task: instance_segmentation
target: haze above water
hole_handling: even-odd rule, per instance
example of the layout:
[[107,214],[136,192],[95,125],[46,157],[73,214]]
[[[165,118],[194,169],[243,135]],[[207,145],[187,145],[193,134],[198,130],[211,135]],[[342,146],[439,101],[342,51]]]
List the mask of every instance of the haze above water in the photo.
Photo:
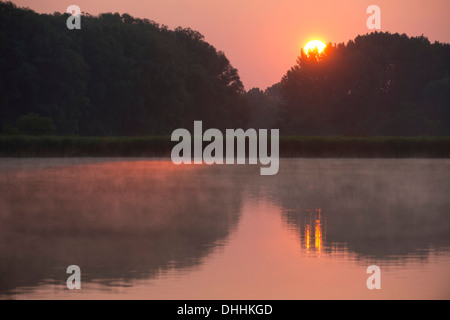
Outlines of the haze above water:
[[[277,176],[259,176],[259,166],[238,165],[218,166],[176,166],[167,160],[119,159],[0,159],[0,298],[5,299],[97,299],[101,298],[140,299],[290,299],[367,298],[381,299],[450,298],[450,160],[392,159],[282,159]],[[81,266],[83,289],[71,291],[66,288],[66,268],[70,265]],[[381,290],[368,290],[366,268],[374,264],[381,267]]]

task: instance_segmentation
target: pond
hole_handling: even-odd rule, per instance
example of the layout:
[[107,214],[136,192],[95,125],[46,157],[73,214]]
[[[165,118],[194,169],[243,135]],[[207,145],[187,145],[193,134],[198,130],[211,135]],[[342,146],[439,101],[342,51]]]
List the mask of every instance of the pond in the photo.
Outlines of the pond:
[[[44,159],[0,159],[0,299],[11,299],[450,299],[450,159],[281,159],[278,175],[259,176],[259,166],[243,165],[210,166],[206,165],[176,166],[168,159],[89,158]],[[66,268],[75,264],[81,268],[81,290],[68,290]],[[381,290],[369,290],[366,285],[367,267],[378,265],[381,271]]]

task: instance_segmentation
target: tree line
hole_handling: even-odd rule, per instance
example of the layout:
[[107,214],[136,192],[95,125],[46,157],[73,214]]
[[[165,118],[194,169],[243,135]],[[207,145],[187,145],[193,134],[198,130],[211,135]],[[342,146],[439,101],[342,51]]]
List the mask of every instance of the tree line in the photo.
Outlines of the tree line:
[[127,14],[109,13],[93,16],[83,13],[81,30],[69,30],[66,26],[67,14],[39,14],[29,9],[16,7],[13,3],[0,1],[0,129],[4,134],[114,136],[165,135],[180,127],[191,128],[194,120],[202,120],[205,126],[222,129],[231,128],[280,128],[280,134],[352,136],[386,135],[395,136],[450,135],[450,44],[432,43],[426,38],[379,32],[359,36],[347,43],[334,44],[329,43],[323,52],[300,53],[296,63],[278,83],[264,90],[254,88],[246,92],[237,71],[224,54],[205,41],[200,33],[189,28],[170,29],[151,20],[135,18]]
[[202,119],[208,126],[220,128],[242,126],[248,121],[249,108],[244,98],[244,88],[238,74],[224,54],[206,42],[200,33],[189,28],[178,28],[173,30],[146,19],[138,19],[126,14],[108,13],[97,16],[82,15],[82,30],[69,30],[66,26],[67,14],[38,14],[31,10],[20,8],[9,2],[0,2],[0,125],[14,132],[16,122],[22,116],[35,119],[50,118],[56,127],[56,133],[63,135],[158,135],[170,133],[174,128],[192,126],[193,120]]
[[[268,102],[276,100],[276,106],[261,104],[271,115],[271,126],[279,126],[285,134],[367,136],[379,135],[390,136],[450,135],[450,45],[437,42],[432,44],[425,36],[409,37],[405,35],[376,32],[361,36],[345,44],[328,44],[323,52],[314,51],[306,53],[302,50],[296,65],[289,70],[278,84],[263,92],[257,89],[250,91],[252,109],[258,99]],[[277,93],[274,97],[274,88]]]

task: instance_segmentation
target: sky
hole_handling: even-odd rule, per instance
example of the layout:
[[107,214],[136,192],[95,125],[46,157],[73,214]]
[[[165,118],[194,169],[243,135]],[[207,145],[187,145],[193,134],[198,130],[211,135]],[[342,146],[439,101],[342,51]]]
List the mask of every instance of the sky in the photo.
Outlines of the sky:
[[28,7],[39,13],[65,12],[69,5],[78,5],[82,11],[95,15],[106,12],[128,13],[139,18],[146,18],[167,26],[172,29],[179,26],[189,27],[202,33],[207,41],[217,49],[224,52],[234,67],[238,69],[246,90],[256,87],[263,89],[280,81],[283,75],[294,65],[302,47],[309,41],[317,39],[326,42],[338,43],[347,42],[359,35],[373,32],[366,27],[366,22],[370,15],[365,12],[370,5],[378,5],[381,10],[381,31],[404,33],[410,36],[418,36],[423,35],[434,41],[450,43],[450,28],[449,24],[450,0],[284,0],[104,0],[13,0],[12,2],[21,7]]

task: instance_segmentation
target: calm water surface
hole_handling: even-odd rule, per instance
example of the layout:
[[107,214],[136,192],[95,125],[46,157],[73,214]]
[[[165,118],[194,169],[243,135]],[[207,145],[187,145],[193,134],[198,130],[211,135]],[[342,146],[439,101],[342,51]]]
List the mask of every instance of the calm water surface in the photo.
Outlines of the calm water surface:
[[[352,298],[387,299],[450,299],[450,160],[310,159],[282,159],[277,176],[259,176],[259,166],[175,166],[168,160],[118,159],[0,159],[0,299],[324,299],[343,299]],[[66,267],[77,264],[82,270],[82,289],[70,291],[66,287]],[[368,290],[366,268],[375,264],[381,267],[381,290]]]

